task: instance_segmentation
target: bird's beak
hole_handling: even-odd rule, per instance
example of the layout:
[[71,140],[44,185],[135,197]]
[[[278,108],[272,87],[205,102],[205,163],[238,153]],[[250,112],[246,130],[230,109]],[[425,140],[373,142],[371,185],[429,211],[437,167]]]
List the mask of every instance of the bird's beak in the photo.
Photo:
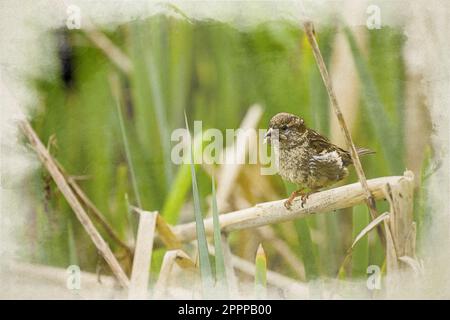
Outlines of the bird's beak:
[[271,129],[270,127],[264,136],[264,144],[272,142],[271,141],[271,136],[273,131],[272,127]]

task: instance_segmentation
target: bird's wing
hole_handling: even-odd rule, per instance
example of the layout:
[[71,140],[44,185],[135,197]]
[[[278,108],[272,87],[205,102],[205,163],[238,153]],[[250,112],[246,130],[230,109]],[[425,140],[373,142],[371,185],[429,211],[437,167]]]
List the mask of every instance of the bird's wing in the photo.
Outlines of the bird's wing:
[[329,181],[338,181],[345,177],[346,172],[344,160],[341,155],[337,150],[333,150],[329,151],[324,150],[321,154],[312,155],[309,161],[309,169],[312,176],[317,177],[318,181],[324,178]]
[[320,155],[324,153],[331,153],[335,151],[342,159],[345,167],[346,166],[351,163],[351,158],[348,152],[339,147],[332,143],[325,137],[321,135],[315,131],[309,128],[308,136],[310,145],[314,150],[314,155]]
[[307,139],[308,139],[310,145],[315,151],[318,154],[334,146],[327,138],[321,135],[315,131],[311,129],[308,129]]

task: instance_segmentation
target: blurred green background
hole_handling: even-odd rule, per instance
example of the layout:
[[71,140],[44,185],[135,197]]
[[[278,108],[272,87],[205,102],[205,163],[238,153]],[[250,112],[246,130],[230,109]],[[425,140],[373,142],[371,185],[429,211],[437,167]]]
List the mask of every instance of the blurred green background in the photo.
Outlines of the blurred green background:
[[[54,135],[51,152],[71,175],[78,177],[78,183],[125,241],[132,242],[136,220],[128,211],[126,194],[131,205],[138,202],[133,190],[119,123],[115,95],[119,98],[142,207],[146,210],[159,210],[170,224],[193,219],[189,176],[183,166],[174,166],[170,160],[170,135],[173,130],[184,126],[184,109],[190,121],[203,120],[203,128],[237,128],[250,105],[259,102],[265,109],[259,128],[266,128],[270,117],[281,111],[300,114],[311,127],[335,140],[341,131],[332,130],[331,119],[334,115],[330,109],[326,92],[309,45],[301,28],[296,24],[284,21],[267,22],[247,30],[239,30],[227,24],[211,21],[193,22],[162,16],[155,16],[145,20],[134,21],[102,33],[131,60],[132,71],[126,74],[80,30],[55,32],[55,52],[60,62],[60,71],[43,79],[33,80],[39,92],[38,110],[33,115],[32,124],[45,144]],[[401,175],[407,166],[405,134],[405,87],[406,77],[402,53],[404,40],[400,29],[364,30],[366,40],[362,48],[354,34],[362,30],[348,29],[344,26],[329,25],[316,28],[318,41],[326,62],[330,67],[339,34],[351,48],[347,61],[355,64],[359,84],[356,108],[352,108],[351,127],[355,144],[376,150],[376,155],[362,159],[367,178],[391,175]],[[265,241],[255,230],[232,233],[230,240],[232,253],[253,261],[258,242],[264,243],[269,268],[299,280],[329,277],[336,277],[346,252],[355,236],[369,221],[367,207],[361,205],[336,214],[327,214],[273,226],[276,237],[285,243],[305,272],[296,270],[269,240]],[[64,267],[75,262],[85,270],[109,272],[90,240],[46,172],[42,170],[35,178],[32,188],[38,203],[24,237],[29,246],[29,254],[31,261]],[[351,262],[340,276],[351,278],[365,277],[367,265],[384,265],[384,253],[376,233],[372,233],[356,246]],[[283,183],[279,177],[263,177],[269,187],[267,192],[252,192],[251,177],[259,172],[254,166],[246,165],[238,181],[248,204],[284,198],[292,187]],[[200,165],[196,168],[203,208],[208,209],[211,190],[211,178]],[[421,194],[421,178],[419,173],[415,210],[420,235],[426,201]],[[152,267],[156,275],[165,249],[159,249],[153,257]],[[418,150],[425,164],[418,169],[420,174],[426,166],[430,151]],[[114,241],[104,234],[118,257],[123,253]],[[378,205],[379,212],[383,212],[389,207],[381,201]],[[358,181],[353,171],[345,183]],[[111,79],[119,79],[119,87],[111,86]]]

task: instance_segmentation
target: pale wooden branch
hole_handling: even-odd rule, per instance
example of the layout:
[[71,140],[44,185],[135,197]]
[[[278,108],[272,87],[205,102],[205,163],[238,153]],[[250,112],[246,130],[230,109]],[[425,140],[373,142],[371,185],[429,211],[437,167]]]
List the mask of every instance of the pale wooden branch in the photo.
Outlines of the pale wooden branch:
[[148,294],[149,271],[151,263],[151,260],[155,230],[158,213],[156,212],[148,212],[144,211],[139,214],[139,224],[137,233],[137,237],[130,282],[128,299],[145,299]]
[[78,219],[83,226],[98,250],[108,264],[121,285],[127,289],[129,285],[129,280],[110,248],[109,246],[97,230],[81,204],[50,154],[46,148],[42,143],[33,129],[27,120],[22,120],[18,123],[21,129],[29,141],[31,145],[36,152],[39,158],[54,180],[57,186],[69,204]]
[[[338,103],[333,87],[331,79],[329,75],[315,36],[314,27],[311,21],[308,20],[304,22],[303,26],[309,42],[312,48],[315,59],[320,73],[326,88],[329,96],[330,102],[340,125],[346,141],[347,147],[350,153],[358,178],[363,188],[365,195],[365,200],[370,212],[372,219],[375,219],[378,215],[375,204],[375,200],[370,191],[358,154]],[[386,242],[383,230],[379,225],[377,229],[380,239],[384,247]]]
[[[254,228],[262,226],[306,217],[316,213],[323,213],[354,206],[362,202],[366,199],[366,194],[360,183],[355,183],[316,193],[311,195],[308,202],[301,208],[301,201],[295,201],[290,211],[283,206],[286,199],[258,204],[255,206],[245,209],[223,214],[219,216],[219,220],[222,231],[229,232],[238,230]],[[375,199],[384,199],[385,197],[383,190],[386,184],[396,185],[406,177],[400,176],[392,176],[388,177],[377,178],[367,181],[368,186]],[[176,226],[172,230],[181,242],[187,242],[195,239],[195,222],[185,224]],[[211,217],[204,220],[206,232],[209,236],[213,234],[213,222]]]

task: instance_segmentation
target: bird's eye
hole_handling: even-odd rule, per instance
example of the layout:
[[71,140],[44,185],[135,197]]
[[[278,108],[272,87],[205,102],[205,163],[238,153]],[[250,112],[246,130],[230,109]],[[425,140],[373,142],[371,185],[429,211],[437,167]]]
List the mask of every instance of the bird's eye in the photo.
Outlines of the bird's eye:
[[288,128],[288,126],[287,125],[283,125],[281,128],[281,130],[287,130]]

